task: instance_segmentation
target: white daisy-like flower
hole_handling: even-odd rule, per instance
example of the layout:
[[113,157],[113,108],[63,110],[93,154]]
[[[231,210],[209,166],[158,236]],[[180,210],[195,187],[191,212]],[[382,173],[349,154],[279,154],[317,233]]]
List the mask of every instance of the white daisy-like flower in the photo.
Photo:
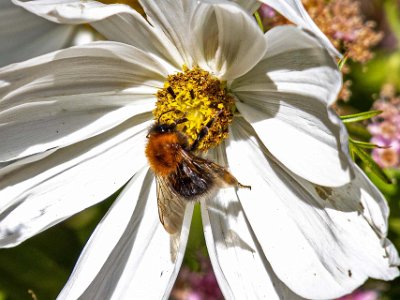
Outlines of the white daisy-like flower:
[[[201,210],[208,251],[221,289],[227,299],[323,299],[339,297],[352,291],[369,277],[390,280],[398,275],[398,253],[387,238],[388,208],[383,196],[350,160],[347,151],[347,134],[339,119],[328,107],[335,99],[341,84],[341,76],[332,58],[319,41],[298,28],[287,26],[274,28],[264,35],[247,12],[231,1],[142,1],[147,20],[127,6],[106,6],[92,1],[57,9],[57,4],[47,12],[53,17],[65,12],[71,17],[79,15],[94,18],[95,13],[105,20],[95,25],[118,42],[99,42],[58,51],[0,69],[0,140],[7,141],[0,144],[0,247],[11,247],[88,207],[101,201],[123,187],[121,193],[92,235],[59,299],[167,299],[179,270],[186,245],[194,203],[188,202],[181,232],[169,235],[159,221],[154,175],[149,169],[145,155],[146,135],[154,120],[152,109],[163,106],[159,95],[173,85],[171,78],[186,75],[195,70],[220,82],[223,92],[234,100],[235,116],[230,121],[229,136],[210,152],[210,159],[228,168],[240,182],[251,185],[251,189],[221,189],[216,196],[202,201]],[[193,96],[197,101],[207,103],[209,98]]]
[[82,26],[79,26],[55,24],[35,15],[16,5],[10,0],[0,0],[0,67],[5,65],[21,61],[56,50],[60,49],[67,46],[75,45],[93,41],[93,34]]

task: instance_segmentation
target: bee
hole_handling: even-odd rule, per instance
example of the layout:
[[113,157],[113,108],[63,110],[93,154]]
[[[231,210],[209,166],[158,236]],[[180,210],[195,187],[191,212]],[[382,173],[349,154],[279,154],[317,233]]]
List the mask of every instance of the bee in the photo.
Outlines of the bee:
[[145,151],[149,164],[155,175],[157,188],[157,200],[159,217],[161,223],[169,234],[174,234],[180,231],[183,221],[186,204],[190,201],[197,201],[215,195],[220,188],[231,186],[237,188],[250,188],[252,187],[240,184],[236,178],[223,167],[209,160],[200,157],[194,154],[200,142],[206,135],[214,120],[209,121],[207,125],[202,129],[193,143],[189,145],[187,136],[183,133],[177,130],[177,125],[187,121],[185,117],[172,124],[168,124],[157,122],[151,127],[147,136],[148,142]]

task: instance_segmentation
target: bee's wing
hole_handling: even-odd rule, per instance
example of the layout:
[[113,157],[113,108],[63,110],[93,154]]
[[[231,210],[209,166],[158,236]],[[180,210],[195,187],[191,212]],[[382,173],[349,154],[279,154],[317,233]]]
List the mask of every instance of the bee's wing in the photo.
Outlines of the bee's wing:
[[158,209],[160,221],[168,233],[174,234],[180,231],[183,221],[185,210],[186,204],[184,199],[177,194],[173,192],[168,181],[167,177],[156,176],[157,188],[157,199]]
[[223,167],[213,162],[199,157],[193,156],[192,157],[192,163],[196,165],[199,170],[201,170],[201,173],[207,173],[212,174],[216,184],[220,186],[229,186],[240,187],[242,186],[234,176],[228,171]]

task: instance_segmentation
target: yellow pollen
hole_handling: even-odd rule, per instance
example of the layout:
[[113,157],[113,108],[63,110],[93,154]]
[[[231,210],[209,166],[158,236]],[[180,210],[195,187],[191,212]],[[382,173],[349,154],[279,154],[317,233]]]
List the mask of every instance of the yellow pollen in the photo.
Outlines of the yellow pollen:
[[208,127],[207,134],[200,141],[196,150],[205,151],[217,145],[228,136],[228,127],[233,118],[234,102],[233,98],[227,94],[224,83],[209,73],[197,67],[190,70],[184,66],[182,72],[173,75],[169,75],[162,89],[157,92],[157,101],[155,110],[153,112],[154,118],[161,123],[172,124],[179,120],[186,118],[184,122],[177,124],[177,130],[187,135],[190,145],[197,139],[201,131]]

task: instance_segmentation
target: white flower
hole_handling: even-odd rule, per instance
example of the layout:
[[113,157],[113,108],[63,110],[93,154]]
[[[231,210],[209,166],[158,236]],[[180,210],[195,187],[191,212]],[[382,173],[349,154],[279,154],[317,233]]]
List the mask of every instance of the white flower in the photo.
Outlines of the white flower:
[[[92,2],[82,2],[81,13],[87,17],[97,13],[113,17],[93,25],[119,42],[99,42],[59,51],[0,69],[0,140],[5,142],[0,144],[0,246],[11,247],[109,196],[123,186],[123,191],[93,233],[59,299],[167,299],[180,267],[186,246],[193,205],[188,203],[181,235],[169,236],[160,223],[157,210],[155,182],[144,155],[147,130],[152,123],[156,94],[170,74],[180,73],[183,64],[190,68],[197,66],[226,81],[241,114],[233,119],[228,140],[210,153],[210,158],[222,165],[227,165],[239,181],[252,186],[251,190],[222,189],[215,198],[202,203],[202,215],[208,251],[220,286],[226,299],[323,299],[337,297],[352,291],[370,277],[388,280],[398,276],[399,255],[386,237],[388,209],[384,198],[357,167],[352,165],[347,153],[347,135],[338,117],[327,108],[335,99],[342,79],[332,58],[320,43],[303,31],[290,26],[278,27],[263,35],[249,14],[238,6],[229,2],[167,1],[143,1],[148,21],[127,6],[105,6]],[[56,7],[48,13],[76,13],[74,6],[57,12]]]
[[[65,25],[55,24],[37,16],[14,4],[9,0],[0,0],[0,66],[4,66],[8,64],[21,61],[52,51],[60,49],[64,47],[93,40],[83,28],[70,25]],[[83,42],[82,41],[83,36],[85,38]]]

